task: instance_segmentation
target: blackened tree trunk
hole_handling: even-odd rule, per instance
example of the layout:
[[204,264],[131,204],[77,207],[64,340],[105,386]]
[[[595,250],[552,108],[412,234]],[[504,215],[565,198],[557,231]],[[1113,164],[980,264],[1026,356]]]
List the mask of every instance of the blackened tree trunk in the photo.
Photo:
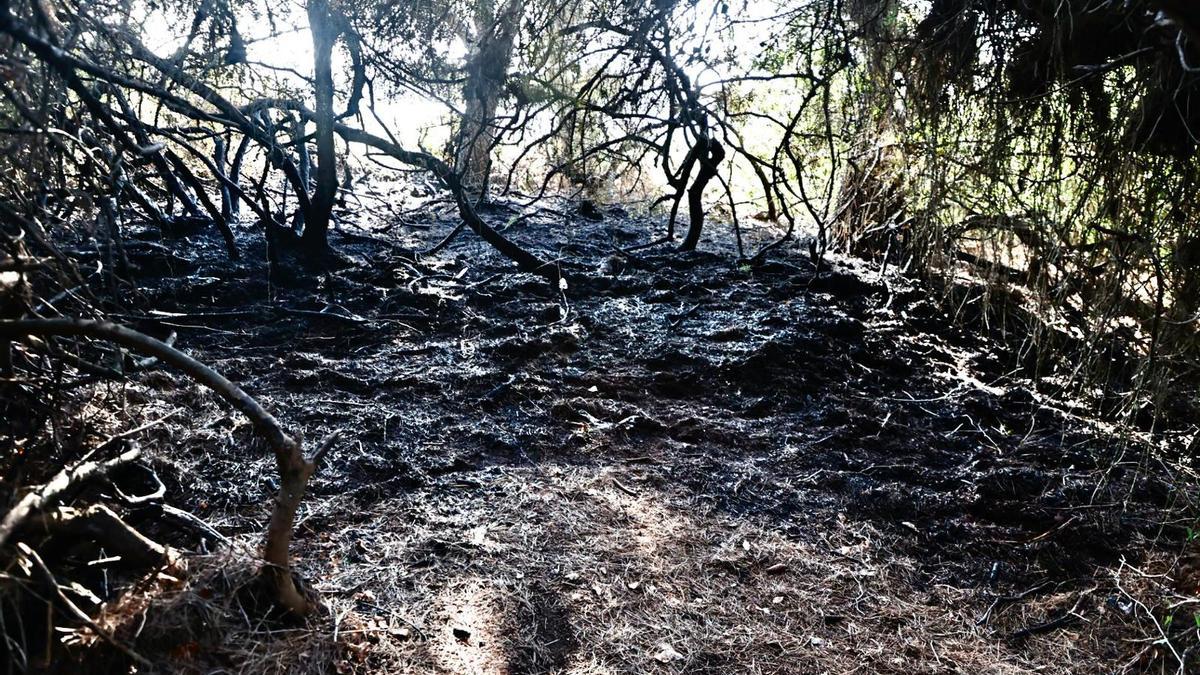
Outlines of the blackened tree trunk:
[[[228,170],[228,177],[231,183],[236,187],[240,186],[243,162],[251,139],[250,135],[243,135],[241,140],[234,154],[232,162]],[[230,221],[236,221],[240,214],[240,200],[236,199],[231,200],[230,209]]]
[[[219,135],[214,138],[214,144],[213,163],[219,171],[225,172],[227,161],[227,143],[225,137]],[[231,219],[233,206],[235,200],[228,186],[223,182],[218,181],[219,185],[219,192],[221,199],[221,211],[222,219],[228,223]]]
[[491,164],[491,150],[496,141],[495,124],[497,111],[504,89],[514,41],[524,8],[524,0],[509,0],[499,13],[495,11],[494,0],[483,0],[479,5],[475,18],[476,42],[468,60],[464,94],[465,108],[458,134],[456,167],[462,178],[462,184],[472,202],[486,201]]
[[701,236],[705,215],[702,201],[704,191],[707,185],[717,174],[718,168],[726,154],[724,148],[716,139],[702,138],[698,143],[703,145],[698,148],[697,158],[701,167],[688,193],[689,209],[689,227],[686,237],[679,247],[679,251],[690,251],[695,250]]
[[324,252],[328,247],[328,231],[337,188],[336,158],[334,136],[335,115],[333,106],[334,88],[332,69],[332,50],[340,31],[339,22],[333,15],[328,0],[308,0],[307,11],[314,45],[315,115],[317,158],[315,189],[311,199],[310,207],[304,214],[305,221],[302,242],[307,249],[314,252]]

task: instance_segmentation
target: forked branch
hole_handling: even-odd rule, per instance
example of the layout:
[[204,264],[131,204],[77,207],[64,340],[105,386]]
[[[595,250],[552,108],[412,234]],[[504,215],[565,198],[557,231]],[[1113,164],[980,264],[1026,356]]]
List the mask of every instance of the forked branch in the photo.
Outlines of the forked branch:
[[289,550],[297,509],[319,460],[336,438],[331,436],[311,460],[304,457],[300,442],[284,431],[279,421],[252,397],[235,384],[208,366],[164,342],[125,327],[108,322],[68,318],[0,321],[0,339],[17,339],[27,336],[72,336],[93,338],[113,342],[157,359],[178,369],[225,400],[249,418],[255,429],[267,442],[275,456],[281,483],[272,511],[264,548],[264,573],[274,588],[277,602],[290,613],[303,616],[313,610],[314,602],[298,590],[291,574]]

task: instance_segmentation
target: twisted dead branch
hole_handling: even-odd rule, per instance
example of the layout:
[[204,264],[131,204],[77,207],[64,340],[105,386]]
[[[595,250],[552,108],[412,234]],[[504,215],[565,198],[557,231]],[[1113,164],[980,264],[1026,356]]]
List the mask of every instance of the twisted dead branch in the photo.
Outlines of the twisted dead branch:
[[311,458],[305,458],[300,442],[285,431],[279,421],[256,400],[215,370],[166,343],[131,329],[108,322],[67,318],[0,321],[0,338],[17,339],[28,336],[62,336],[85,337],[114,342],[176,368],[223,399],[246,416],[273,452],[281,482],[274,503],[264,543],[264,575],[274,589],[275,599],[282,608],[297,616],[306,615],[314,609],[316,602],[301,592],[292,576],[289,550],[296,515],[309,481],[321,461],[338,437],[336,433],[329,436]]

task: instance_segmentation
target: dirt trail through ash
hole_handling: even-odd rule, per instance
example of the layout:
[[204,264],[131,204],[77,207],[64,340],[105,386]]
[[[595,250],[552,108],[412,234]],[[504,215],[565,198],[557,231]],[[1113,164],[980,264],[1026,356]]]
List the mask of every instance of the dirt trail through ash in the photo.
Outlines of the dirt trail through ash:
[[[193,277],[151,285],[156,315],[138,317],[146,331],[179,330],[182,342],[313,437],[343,427],[347,439],[315,481],[298,529],[301,569],[353,626],[341,665],[383,672],[814,672],[863,666],[874,672],[1085,670],[1123,654],[1104,592],[1086,594],[1101,568],[1183,535],[1162,522],[1188,497],[1143,465],[1140,449],[1114,464],[1123,443],[1010,373],[1007,347],[955,326],[920,290],[897,278],[884,283],[853,261],[837,261],[822,275],[794,248],[751,268],[718,253],[650,253],[610,260],[614,245],[627,245],[646,230],[626,218],[566,228],[533,220],[514,237],[553,242],[570,281],[565,295],[532,277],[513,274],[484,246],[465,238],[440,257],[411,263],[390,244],[353,237],[338,242],[358,264],[309,283],[278,269],[268,283],[263,266],[186,260]],[[228,530],[255,536],[273,480],[271,464],[249,443],[249,429],[165,374],[154,383],[196,414],[197,428],[173,434],[174,452],[161,460],[179,495],[203,495],[183,504]],[[1004,636],[1061,612],[1072,603],[1097,622],[1089,632],[1006,641]],[[978,620],[994,598],[1042,585],[1020,608]]]

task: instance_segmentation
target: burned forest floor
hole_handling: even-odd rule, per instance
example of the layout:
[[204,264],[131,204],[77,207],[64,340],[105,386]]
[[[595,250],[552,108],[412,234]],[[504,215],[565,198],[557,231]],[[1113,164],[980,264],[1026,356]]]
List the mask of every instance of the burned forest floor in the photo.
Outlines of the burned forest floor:
[[485,215],[514,239],[563,265],[566,291],[521,273],[467,232],[436,256],[412,257],[454,227],[451,220],[331,233],[343,262],[334,270],[312,275],[292,264],[267,265],[258,232],[241,232],[246,258],[231,263],[207,233],[192,233],[191,243],[163,242],[158,231],[132,232],[125,248],[139,281],[114,319],[159,337],[176,332],[177,345],[244,387],[312,445],[337,429],[342,433],[302,505],[295,541],[298,574],[325,601],[322,613],[302,627],[264,618],[244,591],[276,482],[273,461],[244,420],[179,374],[157,369],[128,384],[99,386],[89,404],[117,431],[167,417],[140,436],[172,505],[194,514],[231,539],[231,546],[203,545],[192,531],[147,521],[144,531],[193,555],[188,578],[110,611],[123,638],[166,671],[446,673],[830,673],[1175,671],[1197,642],[1196,581],[1187,568],[1196,483],[1190,470],[1171,458],[1173,438],[1121,431],[1020,368],[1024,336],[963,322],[917,282],[860,261],[833,256],[818,275],[803,244],[782,246],[757,264],[739,263],[720,225],[695,254],[657,248],[614,254],[650,238],[651,223],[614,211],[597,220],[553,212],[525,219],[500,206]]

